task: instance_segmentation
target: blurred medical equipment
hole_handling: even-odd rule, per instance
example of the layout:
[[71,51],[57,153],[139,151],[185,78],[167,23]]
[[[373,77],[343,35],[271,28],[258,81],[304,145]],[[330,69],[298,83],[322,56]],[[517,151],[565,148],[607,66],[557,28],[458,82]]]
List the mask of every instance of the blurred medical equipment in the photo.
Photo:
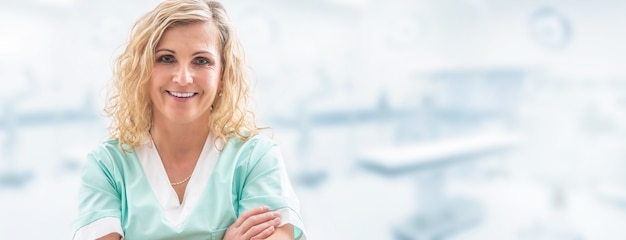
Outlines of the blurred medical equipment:
[[311,134],[315,130],[323,127],[344,126],[351,126],[359,124],[375,124],[383,122],[393,122],[416,117],[419,112],[415,109],[391,109],[388,104],[386,95],[383,94],[379,96],[378,105],[368,109],[346,109],[321,112],[313,112],[303,111],[294,118],[290,118],[274,117],[273,121],[280,127],[297,129],[300,135],[298,149],[302,156],[300,169],[297,177],[304,186],[314,186],[318,184],[327,177],[327,171],[323,169],[311,166],[307,154],[310,143]]
[[572,28],[568,19],[561,14],[555,9],[551,7],[541,7],[534,11],[529,18],[529,25],[533,38],[541,45],[547,48],[556,49],[562,49],[569,45],[572,39]]
[[[41,101],[34,101],[45,106],[26,110],[18,109],[17,100],[23,101],[25,97],[15,98],[9,98],[3,101],[0,116],[0,132],[4,132],[4,138],[0,161],[0,187],[21,187],[34,177],[35,173],[30,169],[23,169],[15,160],[15,154],[16,146],[20,141],[17,133],[22,129],[41,126],[55,126],[80,123],[93,123],[101,120],[96,111],[92,99],[92,95],[88,90],[79,108],[67,108],[60,106],[49,107],[49,103],[51,99],[44,99],[48,96],[43,96]],[[79,166],[78,159],[61,159],[63,168],[76,170]],[[34,98],[40,96],[29,96],[26,98]]]
[[[422,81],[421,87],[429,90],[430,94],[424,95],[419,109],[410,110],[417,116],[411,119],[425,119],[429,124],[430,132],[420,138],[402,143],[397,143],[363,151],[357,155],[357,164],[367,170],[386,177],[403,176],[409,175],[415,178],[417,195],[416,212],[393,228],[393,235],[398,239],[441,239],[480,223],[484,217],[483,205],[474,200],[458,196],[448,197],[445,193],[446,172],[458,166],[466,166],[467,164],[480,165],[480,159],[503,159],[518,145],[520,136],[516,132],[517,123],[515,117],[524,80],[527,76],[527,71],[519,69],[497,68],[495,69],[451,69],[416,75],[415,81]],[[399,126],[401,130],[410,130],[417,122],[413,121],[413,125]]]
[[417,212],[392,230],[394,235],[398,239],[423,239],[427,240],[436,239],[442,239],[480,222],[484,216],[482,205],[472,200],[459,197],[447,197],[444,193],[445,182],[444,172],[451,166],[473,160],[479,160],[487,156],[506,153],[518,143],[518,138],[515,134],[506,132],[486,132],[468,136],[458,137],[402,146],[384,147],[363,152],[357,159],[362,167],[375,173],[388,177],[393,177],[403,175],[413,175],[416,179],[418,195],[417,206]]

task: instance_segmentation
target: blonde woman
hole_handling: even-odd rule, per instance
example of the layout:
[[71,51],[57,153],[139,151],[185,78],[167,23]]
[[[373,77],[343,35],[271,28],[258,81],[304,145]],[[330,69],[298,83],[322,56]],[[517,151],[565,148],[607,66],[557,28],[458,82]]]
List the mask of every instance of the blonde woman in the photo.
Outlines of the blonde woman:
[[244,52],[222,5],[216,1],[198,0],[170,0],[162,3],[141,18],[134,26],[125,50],[117,59],[113,86],[105,109],[112,120],[110,128],[111,140],[105,141],[90,153],[82,174],[79,197],[79,215],[76,221],[74,239],[298,239],[306,239],[299,212],[298,201],[291,187],[279,149],[270,139],[260,134],[252,113],[246,109],[248,93]]

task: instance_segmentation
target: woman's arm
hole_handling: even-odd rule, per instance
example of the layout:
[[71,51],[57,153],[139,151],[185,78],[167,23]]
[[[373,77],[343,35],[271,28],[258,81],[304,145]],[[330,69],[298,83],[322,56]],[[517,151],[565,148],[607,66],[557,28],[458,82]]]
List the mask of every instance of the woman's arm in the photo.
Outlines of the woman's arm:
[[285,224],[284,226],[278,227],[270,237],[266,238],[266,240],[293,240],[294,238],[294,234],[293,225],[289,224]]
[[92,240],[115,233],[119,234],[117,240],[124,234],[121,224],[121,196],[119,191],[120,187],[117,184],[121,178],[120,174],[113,158],[116,154],[103,144],[89,153],[81,174],[81,181],[79,189],[78,212],[78,216],[75,222],[73,240]]
[[301,239],[306,239],[302,222],[299,212],[299,202],[292,188],[281,153],[277,145],[264,136],[260,136],[254,143],[246,147],[252,147],[246,166],[241,168],[247,171],[243,173],[239,173],[238,177],[242,177],[236,182],[243,183],[240,192],[239,205],[235,207],[240,210],[250,209],[261,205],[272,206],[272,210],[280,214],[280,222],[273,231],[260,239],[294,239],[294,237]]
[[275,227],[280,224],[280,214],[276,212],[270,212],[268,206],[262,206],[244,212],[227,230],[223,239],[226,240],[255,239],[264,239],[275,232]]

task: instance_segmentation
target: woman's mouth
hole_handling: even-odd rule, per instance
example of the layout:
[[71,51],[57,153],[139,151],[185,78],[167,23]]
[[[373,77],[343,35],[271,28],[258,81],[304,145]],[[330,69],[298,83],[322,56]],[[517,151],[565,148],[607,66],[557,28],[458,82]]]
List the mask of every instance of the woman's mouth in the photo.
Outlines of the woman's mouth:
[[198,93],[190,92],[180,92],[168,91],[166,90],[167,93],[172,96],[179,98],[189,98],[194,96]]

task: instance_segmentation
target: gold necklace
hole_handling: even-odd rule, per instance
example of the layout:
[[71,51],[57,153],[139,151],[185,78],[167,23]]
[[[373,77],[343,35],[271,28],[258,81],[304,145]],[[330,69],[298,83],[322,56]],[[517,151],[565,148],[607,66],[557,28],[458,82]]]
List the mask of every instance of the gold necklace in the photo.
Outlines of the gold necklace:
[[183,183],[188,181],[192,175],[193,173],[191,174],[183,180],[178,182],[172,183],[171,182],[171,186],[174,186],[179,185]]

